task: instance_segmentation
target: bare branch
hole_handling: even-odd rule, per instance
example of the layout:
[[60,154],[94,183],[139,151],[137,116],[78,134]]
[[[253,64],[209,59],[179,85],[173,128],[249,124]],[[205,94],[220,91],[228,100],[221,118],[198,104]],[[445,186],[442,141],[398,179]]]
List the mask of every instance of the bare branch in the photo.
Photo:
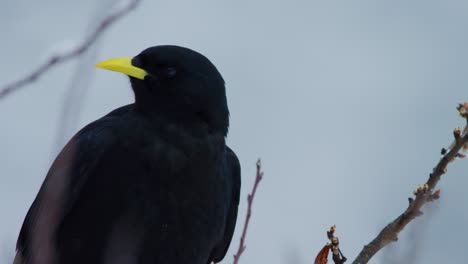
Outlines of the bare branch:
[[[443,149],[442,153],[442,157],[430,175],[428,180],[423,186],[419,186],[414,192],[416,199],[408,198],[409,202],[408,208],[399,216],[382,230],[375,239],[365,246],[358,256],[353,262],[353,264],[365,264],[381,249],[392,242],[397,241],[399,233],[415,218],[423,214],[421,208],[428,202],[436,200],[440,197],[440,190],[435,190],[436,185],[440,180],[441,176],[446,173],[448,164],[458,158],[464,157],[464,154],[459,153],[461,149],[465,149],[468,142],[468,125],[466,125],[463,131],[459,128],[454,129],[454,135],[455,139],[448,149]],[[468,102],[460,105],[457,108],[461,116],[468,120]]]
[[248,196],[247,199],[248,204],[247,208],[247,212],[240,241],[239,247],[236,254],[234,255],[234,259],[233,264],[238,264],[240,257],[245,250],[246,248],[245,244],[245,240],[249,223],[252,211],[252,206],[253,202],[256,192],[258,186],[263,177],[263,173],[261,170],[261,163],[260,159],[258,159],[256,165],[256,176],[252,191]]
[[59,54],[52,55],[47,61],[29,74],[0,88],[0,100],[13,92],[18,90],[28,84],[33,82],[46,72],[56,65],[64,62],[80,55],[86,51],[102,34],[110,26],[135,8],[142,0],[128,0],[128,4],[104,18],[90,35],[85,39],[81,45],[69,51]]

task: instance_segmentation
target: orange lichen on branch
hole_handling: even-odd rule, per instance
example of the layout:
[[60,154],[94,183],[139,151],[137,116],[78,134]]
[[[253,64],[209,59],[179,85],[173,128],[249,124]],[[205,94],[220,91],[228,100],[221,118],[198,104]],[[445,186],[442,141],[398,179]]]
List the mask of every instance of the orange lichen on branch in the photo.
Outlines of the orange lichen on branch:
[[328,260],[328,256],[330,251],[332,252],[332,258],[335,264],[343,264],[347,259],[348,258],[344,257],[339,247],[339,239],[334,234],[336,230],[336,225],[333,225],[327,233],[327,237],[331,241],[325,245],[318,254],[315,259],[315,260],[314,264],[327,264]]

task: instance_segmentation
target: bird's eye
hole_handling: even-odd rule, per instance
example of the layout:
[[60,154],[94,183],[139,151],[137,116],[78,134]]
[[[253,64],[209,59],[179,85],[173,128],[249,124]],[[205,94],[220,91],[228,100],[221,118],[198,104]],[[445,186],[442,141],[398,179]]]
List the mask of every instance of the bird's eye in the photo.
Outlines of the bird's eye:
[[143,68],[144,68],[144,65],[141,57],[137,56],[133,58],[131,62],[132,65],[136,67]]
[[177,72],[176,68],[168,66],[169,67],[165,67],[162,69],[162,73],[165,77],[169,78],[171,78],[175,77],[175,76]]

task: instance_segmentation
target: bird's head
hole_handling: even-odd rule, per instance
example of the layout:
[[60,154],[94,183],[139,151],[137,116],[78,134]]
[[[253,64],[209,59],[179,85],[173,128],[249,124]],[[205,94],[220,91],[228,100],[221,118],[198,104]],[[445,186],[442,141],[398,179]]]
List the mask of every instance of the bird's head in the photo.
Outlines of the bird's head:
[[147,113],[158,113],[176,119],[181,122],[201,122],[206,124],[210,130],[226,134],[229,126],[229,113],[227,105],[224,81],[221,75],[213,64],[204,56],[190,49],[177,46],[157,46],[148,48],[133,58],[117,58],[103,61],[97,64],[96,67],[123,73],[129,76],[135,95],[135,105],[137,110]]

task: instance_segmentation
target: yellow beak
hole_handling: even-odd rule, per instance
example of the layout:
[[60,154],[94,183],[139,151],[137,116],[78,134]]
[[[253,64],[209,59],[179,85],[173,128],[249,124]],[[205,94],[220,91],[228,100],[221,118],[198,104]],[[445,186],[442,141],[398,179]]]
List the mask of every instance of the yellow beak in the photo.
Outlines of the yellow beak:
[[131,62],[133,58],[129,57],[124,57],[126,58],[115,58],[102,61],[97,64],[96,65],[97,68],[100,68],[113,71],[120,72],[138,79],[144,80],[144,78],[147,74],[147,72],[143,69],[133,66]]

